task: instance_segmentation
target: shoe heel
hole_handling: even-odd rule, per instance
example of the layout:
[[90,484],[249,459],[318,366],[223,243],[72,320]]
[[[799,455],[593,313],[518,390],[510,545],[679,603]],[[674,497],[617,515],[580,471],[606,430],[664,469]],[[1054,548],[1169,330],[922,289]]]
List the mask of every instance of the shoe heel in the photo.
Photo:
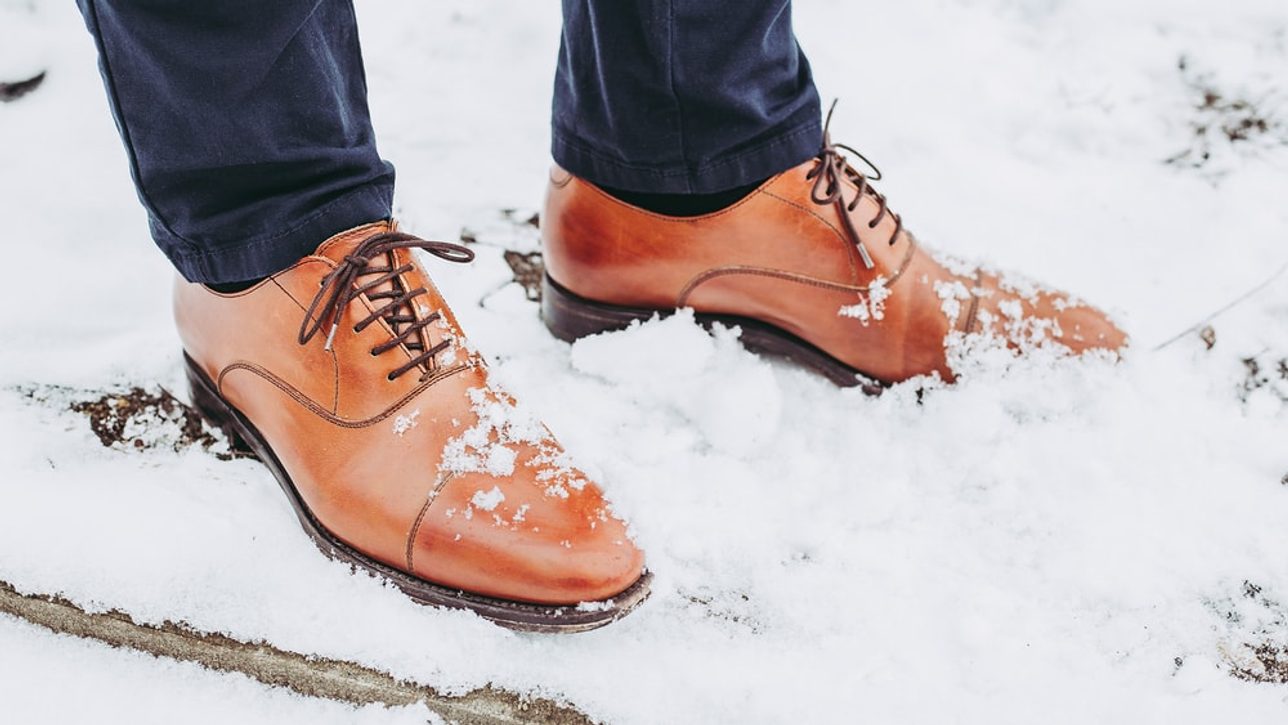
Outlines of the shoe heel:
[[258,457],[241,432],[234,410],[218,394],[208,379],[185,353],[184,359],[192,406],[210,425],[223,431],[229,442],[230,449],[235,455]]
[[562,287],[545,274],[542,280],[542,318],[546,326],[555,337],[568,342],[599,333],[624,329],[636,321],[646,321],[659,314],[665,316],[668,312],[623,307],[594,302],[578,296]]

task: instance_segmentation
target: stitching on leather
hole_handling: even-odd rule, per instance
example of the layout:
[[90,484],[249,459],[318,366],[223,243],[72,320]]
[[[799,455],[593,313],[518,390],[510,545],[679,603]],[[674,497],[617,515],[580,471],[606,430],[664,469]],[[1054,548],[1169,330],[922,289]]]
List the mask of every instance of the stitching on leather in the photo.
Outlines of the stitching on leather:
[[[710,269],[700,274],[683,287],[676,306],[683,307],[687,306],[688,299],[700,285],[718,277],[744,274],[748,275],[775,278],[835,291],[861,293],[870,292],[870,286],[849,285],[817,279],[780,270],[745,266],[732,266]],[[885,283],[886,286],[892,285],[902,277],[910,265],[915,249],[915,243],[909,238],[909,248],[899,266]]]
[[[339,390],[339,368],[337,352],[333,349],[329,351],[333,367],[333,397],[331,413],[338,414]],[[307,315],[308,313],[307,308],[298,300],[276,280],[277,275],[273,275],[267,278],[275,284],[279,289]],[[291,270],[304,263],[302,261],[292,266]]]
[[903,276],[911,264],[917,245],[917,241],[911,235],[907,235],[906,238],[908,242],[908,248],[903,259],[900,264],[886,284],[892,284]]
[[[972,290],[972,299],[968,314],[961,330],[965,334],[970,334],[977,320],[978,311],[980,300],[978,293]],[[976,270],[971,276],[974,289],[979,289],[982,284],[980,270]]]
[[428,511],[446,484],[456,476],[455,472],[440,473],[439,478],[435,486],[430,492],[426,500],[412,526],[408,535],[405,556],[408,573],[414,573],[414,559],[415,543],[419,530]]
[[680,294],[677,306],[682,307],[687,306],[688,297],[703,283],[722,276],[741,275],[768,277],[799,283],[835,291],[852,292],[866,292],[869,288],[842,284],[816,279],[779,270],[744,266],[713,268],[700,274],[688,283]]
[[766,191],[765,194],[791,207],[815,217],[830,229],[846,251],[846,255],[850,268],[850,278],[857,280],[858,273],[854,258],[856,253],[853,242],[846,237],[839,229],[824,217],[812,209],[774,193]]
[[236,370],[244,370],[260,377],[273,385],[316,415],[337,426],[353,429],[365,428],[388,418],[434,384],[469,368],[467,364],[456,365],[430,378],[407,394],[384,411],[370,418],[359,421],[345,420],[326,410],[292,386],[258,365],[239,362],[228,366],[221,371],[216,384],[219,392],[223,395],[223,382],[226,376]]
[[839,229],[824,217],[812,209],[786,198],[769,191],[762,191],[762,193],[798,210],[805,212],[814,217],[831,229],[838,240],[849,245],[849,241]]
[[972,293],[972,300],[962,330],[963,334],[970,334],[973,330],[977,321],[977,317],[980,303],[980,297],[976,294]]

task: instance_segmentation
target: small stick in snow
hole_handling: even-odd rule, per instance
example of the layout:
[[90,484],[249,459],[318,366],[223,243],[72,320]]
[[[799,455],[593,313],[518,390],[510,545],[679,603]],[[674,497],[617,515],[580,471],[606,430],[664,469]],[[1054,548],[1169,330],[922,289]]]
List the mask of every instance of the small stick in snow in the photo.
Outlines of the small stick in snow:
[[46,72],[42,71],[37,75],[26,80],[10,83],[0,82],[0,102],[11,102],[35,90],[44,80],[46,76]]
[[1190,334],[1200,330],[1206,326],[1217,317],[1256,295],[1273,283],[1288,270],[1288,263],[1285,263],[1275,272],[1262,282],[1237,298],[1171,338],[1153,348],[1154,352],[1162,350]]

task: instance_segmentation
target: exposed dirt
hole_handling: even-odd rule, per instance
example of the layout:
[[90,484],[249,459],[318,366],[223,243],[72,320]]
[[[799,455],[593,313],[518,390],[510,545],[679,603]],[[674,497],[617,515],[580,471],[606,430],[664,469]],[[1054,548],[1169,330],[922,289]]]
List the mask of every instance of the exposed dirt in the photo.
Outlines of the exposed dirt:
[[1220,88],[1209,75],[1195,71],[1189,58],[1181,57],[1178,66],[1184,82],[1194,95],[1193,117],[1190,123],[1192,134],[1189,147],[1167,159],[1168,164],[1198,169],[1206,168],[1222,150],[1233,148],[1246,149],[1288,144],[1288,123],[1280,115],[1279,110],[1284,104],[1271,93],[1251,95],[1246,92],[1233,92]]
[[1245,579],[1238,594],[1208,604],[1222,620],[1226,632],[1226,643],[1220,649],[1232,677],[1247,681],[1288,685],[1288,608],[1267,594],[1260,585]]
[[[539,237],[540,213],[504,207],[495,219],[485,221],[476,228],[462,228],[459,237],[463,244],[499,248],[512,274],[512,282],[521,286],[528,301],[537,302],[541,301],[541,285],[544,269]],[[491,297],[510,283],[506,282],[486,294],[478,303],[483,307]]]
[[524,214],[518,210],[511,208],[501,209],[504,218],[514,223],[539,229],[540,227],[540,217],[539,213]]
[[521,286],[524,290],[527,298],[531,301],[541,301],[541,284],[544,273],[543,257],[541,252],[522,253],[507,249],[504,253],[504,258],[514,274],[513,281]]
[[1280,684],[1288,683],[1288,648],[1266,643],[1261,643],[1249,649],[1254,659],[1254,664],[1250,666],[1244,665],[1232,665],[1231,674],[1239,679],[1250,681]]
[[25,80],[13,82],[0,82],[0,102],[12,102],[30,93],[38,88],[43,82],[46,76],[46,72],[42,72],[31,78]]
[[232,447],[221,432],[208,426],[199,413],[158,385],[149,390],[139,386],[113,391],[87,391],[58,386],[40,386],[22,390],[32,401],[51,407],[62,407],[85,416],[93,433],[106,448],[137,451],[163,449],[178,451],[198,446],[225,460],[249,455],[248,451]]
[[1255,391],[1265,388],[1269,389],[1281,399],[1288,403],[1288,358],[1270,356],[1264,359],[1256,356],[1247,358],[1242,361],[1245,367],[1246,375],[1241,385],[1241,397],[1245,400]]
[[1217,337],[1215,328],[1210,325],[1205,325],[1199,332],[1199,336],[1206,347],[1207,350],[1212,350],[1215,346],[1217,342]]

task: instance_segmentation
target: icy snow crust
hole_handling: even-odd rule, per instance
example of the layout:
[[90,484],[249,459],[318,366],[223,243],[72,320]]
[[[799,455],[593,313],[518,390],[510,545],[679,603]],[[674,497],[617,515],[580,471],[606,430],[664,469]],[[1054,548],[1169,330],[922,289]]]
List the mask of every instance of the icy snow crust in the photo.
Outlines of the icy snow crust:
[[[1285,687],[1243,682],[1225,672],[1261,636],[1284,638],[1282,617],[1248,614],[1245,579],[1281,603],[1288,592],[1288,415],[1275,384],[1249,387],[1243,357],[1288,355],[1288,280],[1217,318],[1214,350],[1191,336],[1157,353],[1150,349],[1255,285],[1286,261],[1288,161],[1281,146],[1250,155],[1222,145],[1204,172],[1160,163],[1188,144],[1194,98],[1175,67],[1182,53],[1231,92],[1283,99],[1285,14],[1281,0],[1105,3],[989,0],[891,3],[799,2],[795,21],[825,94],[844,97],[832,133],[869,151],[890,172],[880,188],[928,245],[1068,288],[1117,313],[1138,344],[1125,364],[1071,361],[1042,351],[1023,363],[994,348],[954,386],[915,380],[874,399],[742,351],[733,330],[702,331],[685,315],[567,346],[549,337],[501,258],[501,247],[532,250],[536,232],[500,219],[498,207],[539,208],[545,174],[549,74],[558,38],[557,7],[549,3],[393,1],[359,6],[381,150],[400,165],[399,215],[414,232],[451,239],[465,226],[478,233],[480,258],[470,269],[426,262],[497,378],[549,425],[630,521],[656,575],[653,599],[611,628],[576,637],[517,636],[464,613],[423,609],[379,582],[323,558],[306,538],[269,473],[253,461],[220,461],[200,450],[131,452],[103,449],[77,416],[27,402],[16,386],[47,383],[86,389],[156,381],[181,390],[179,351],[169,318],[170,268],[150,245],[94,66],[93,48],[71,3],[0,1],[0,76],[50,68],[42,89],[0,109],[0,214],[9,221],[7,299],[47,301],[54,269],[60,303],[0,306],[0,577],[29,592],[57,592],[94,609],[121,608],[142,621],[184,620],[195,627],[374,666],[439,687],[462,690],[487,683],[559,696],[612,723],[703,722],[1283,722]],[[0,702],[21,701],[45,681],[6,653],[29,652],[51,667],[118,668],[124,655],[54,645],[52,636],[0,626]],[[251,710],[281,723],[339,719],[307,703],[265,695]],[[152,691],[164,665],[136,661],[95,688]],[[124,721],[157,721],[151,702],[113,698]],[[855,42],[882,72],[853,73]],[[228,688],[185,674],[186,688]]]

